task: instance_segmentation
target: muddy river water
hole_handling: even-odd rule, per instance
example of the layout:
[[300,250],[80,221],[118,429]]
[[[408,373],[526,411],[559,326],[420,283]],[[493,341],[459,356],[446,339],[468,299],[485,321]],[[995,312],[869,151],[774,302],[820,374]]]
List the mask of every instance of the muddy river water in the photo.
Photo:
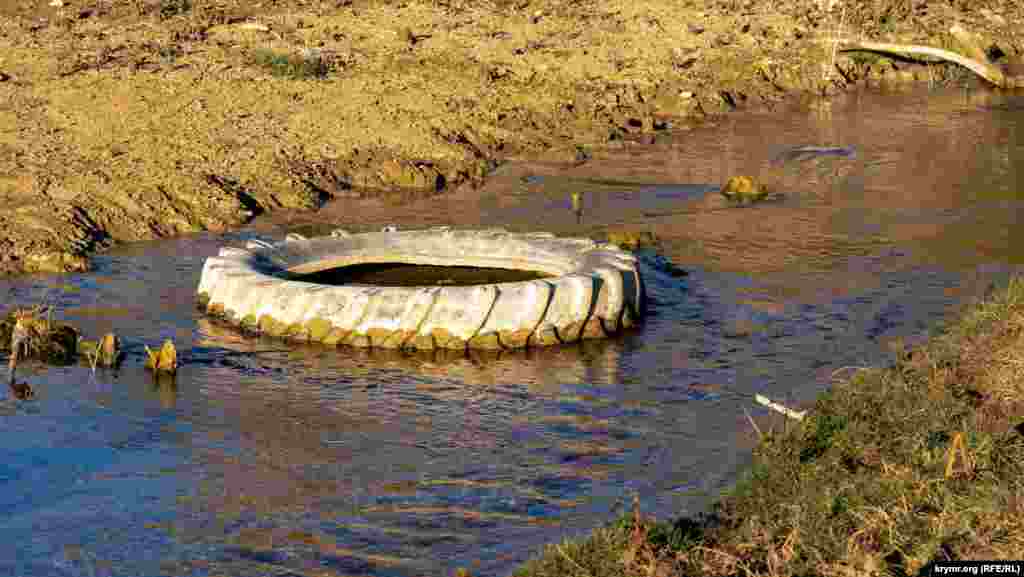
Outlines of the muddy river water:
[[[901,344],[917,342],[948,315],[1021,269],[1024,252],[1024,97],[966,90],[849,96],[813,110],[735,115],[718,125],[604,149],[583,165],[507,164],[483,188],[432,195],[377,195],[339,199],[314,217],[259,221],[243,231],[124,246],[96,257],[92,274],[2,280],[0,291],[8,305],[47,301],[92,337],[112,329],[122,337],[129,357],[118,372],[24,364],[21,375],[37,390],[34,401],[0,400],[0,575],[443,575],[465,566],[475,575],[505,575],[547,542],[583,533],[614,518],[636,494],[644,511],[662,518],[701,511],[749,462],[752,438],[745,411],[763,423],[779,422],[751,400],[757,392],[792,406],[804,406],[850,367],[887,363]],[[652,314],[639,329],[609,341],[527,352],[449,357],[295,346],[244,337],[207,321],[194,309],[194,294],[204,258],[250,237],[280,238],[289,230],[316,231],[320,221],[357,230],[447,224],[600,236],[610,227],[655,233],[662,252],[688,274],[671,275],[649,255],[644,257]],[[782,197],[757,207],[725,208],[701,198],[734,173],[757,175]],[[175,382],[156,382],[142,369],[143,345],[157,345],[173,337],[183,363]],[[809,156],[786,152],[797,146],[849,146],[853,155]],[[581,193],[580,211],[571,208],[572,192]]]

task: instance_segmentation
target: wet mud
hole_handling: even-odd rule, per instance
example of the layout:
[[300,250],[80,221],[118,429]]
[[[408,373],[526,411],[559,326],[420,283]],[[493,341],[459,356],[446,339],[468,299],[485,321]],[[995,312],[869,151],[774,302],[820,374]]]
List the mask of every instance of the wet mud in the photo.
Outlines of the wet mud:
[[[331,199],[397,196],[421,198],[482,182],[503,162],[520,158],[586,165],[596,153],[631,141],[652,142],[713,120],[734,109],[775,108],[786,102],[807,102],[861,85],[978,82],[952,64],[924,65],[874,54],[838,52],[829,39],[838,36],[941,46],[974,53],[1007,70],[1020,64],[1024,50],[1024,14],[1018,2],[993,2],[981,8],[966,2],[793,1],[777,5],[725,1],[561,2],[282,2],[267,6],[228,0],[214,3],[167,0],[115,3],[70,0],[52,3],[11,0],[0,6],[0,273],[81,271],[89,267],[88,255],[111,244],[237,227],[261,214],[315,210]],[[975,36],[967,48],[948,30],[954,21]]]

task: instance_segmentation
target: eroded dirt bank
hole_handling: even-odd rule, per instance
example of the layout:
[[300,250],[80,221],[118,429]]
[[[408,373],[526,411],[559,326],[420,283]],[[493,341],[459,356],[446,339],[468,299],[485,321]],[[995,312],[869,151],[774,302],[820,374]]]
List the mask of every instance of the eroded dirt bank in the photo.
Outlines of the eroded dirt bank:
[[972,52],[948,33],[954,23],[977,35],[973,49],[997,64],[1013,67],[1024,60],[1024,8],[1016,1],[851,0],[772,3],[700,0],[460,2],[276,2],[271,6],[232,1],[141,0],[137,2],[0,2],[0,273],[79,270],[87,267],[86,254],[110,242],[137,240],[240,225],[259,213],[285,209],[314,209],[332,197],[399,188],[433,191],[480,182],[498,161],[526,156],[574,162],[609,141],[683,128],[736,108],[767,106],[802,95],[816,97],[865,83],[912,80],[934,82],[965,79],[967,74],[952,65],[919,66],[873,55],[836,53],[828,38],[846,37],[937,46]]

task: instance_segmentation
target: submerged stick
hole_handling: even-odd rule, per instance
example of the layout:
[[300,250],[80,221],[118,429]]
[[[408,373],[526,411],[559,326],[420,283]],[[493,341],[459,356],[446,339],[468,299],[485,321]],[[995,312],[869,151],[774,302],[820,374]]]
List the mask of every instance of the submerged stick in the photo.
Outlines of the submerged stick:
[[771,164],[776,165],[780,165],[793,160],[803,160],[811,158],[832,156],[846,158],[856,158],[856,149],[852,146],[798,146],[783,151],[778,154],[772,159]]
[[25,323],[25,319],[29,318],[27,313],[17,312],[15,315],[16,322],[12,330],[10,347],[11,351],[11,355],[9,361],[9,384],[15,383],[15,377],[17,365],[22,349],[28,346],[29,330]]
[[744,412],[748,420],[757,434],[759,442],[764,440],[764,436],[761,430],[745,407],[743,408]]
[[11,354],[9,361],[9,375],[8,386],[16,398],[22,400],[28,400],[34,397],[34,391],[28,383],[16,383],[16,370],[21,351],[29,346],[30,330],[27,320],[32,318],[31,313],[19,312],[15,313],[16,321],[12,331],[10,344]]
[[18,357],[18,350],[21,346],[12,335],[11,352],[8,365],[9,371],[9,378],[10,382],[13,382],[15,378],[15,373]]

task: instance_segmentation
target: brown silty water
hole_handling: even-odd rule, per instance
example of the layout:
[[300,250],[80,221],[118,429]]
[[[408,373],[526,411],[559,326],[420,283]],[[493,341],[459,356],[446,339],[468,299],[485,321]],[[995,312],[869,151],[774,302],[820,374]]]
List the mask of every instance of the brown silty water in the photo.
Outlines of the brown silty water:
[[[653,143],[621,142],[580,166],[517,162],[502,166],[483,189],[427,194],[400,193],[338,199],[317,215],[279,215],[239,232],[125,246],[98,257],[94,274],[5,280],[0,285],[12,305],[46,299],[91,337],[112,329],[122,337],[129,358],[117,372],[27,364],[21,376],[37,391],[34,401],[0,398],[0,428],[6,440],[0,455],[0,572],[21,575],[443,575],[465,566],[475,575],[506,575],[544,543],[583,533],[616,517],[636,494],[644,511],[663,518],[701,511],[744,470],[753,444],[746,413],[766,427],[780,419],[752,402],[756,393],[801,408],[850,367],[886,363],[904,343],[920,341],[939,321],[1021,268],[1017,223],[1024,208],[1024,100],[1012,94],[953,91],[851,95],[825,108],[736,115],[711,128],[661,135]],[[660,253],[639,252],[651,305],[643,325],[615,339],[528,351],[421,354],[298,346],[247,337],[206,320],[193,306],[203,259],[254,237],[281,239],[287,233],[378,230],[386,225],[492,227],[604,238],[610,230],[654,233]],[[726,207],[714,194],[721,182],[735,174],[752,174],[778,193],[770,202],[747,207]],[[156,346],[174,337],[183,363],[175,381],[155,381],[142,369],[143,345]],[[849,147],[853,155],[797,154],[797,146]]]

